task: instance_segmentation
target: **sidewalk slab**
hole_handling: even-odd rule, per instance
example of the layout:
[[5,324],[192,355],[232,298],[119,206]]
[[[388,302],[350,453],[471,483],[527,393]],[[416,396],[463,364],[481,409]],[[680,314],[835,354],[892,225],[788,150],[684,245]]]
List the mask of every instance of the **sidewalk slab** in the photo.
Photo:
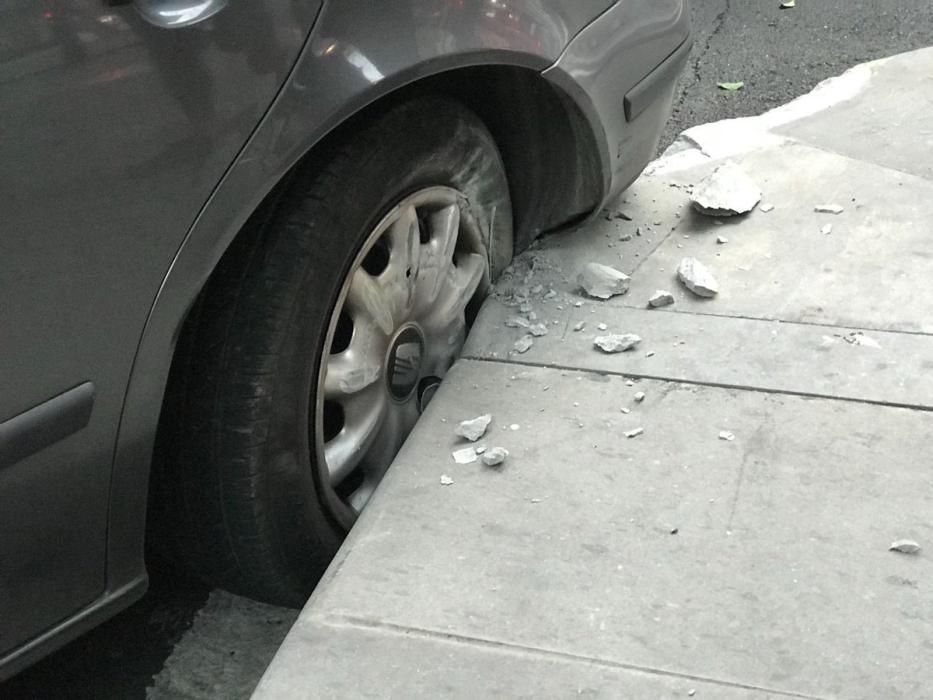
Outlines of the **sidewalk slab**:
[[860,160],[885,166],[933,180],[933,160],[919,155],[933,153],[933,49],[928,48],[870,63],[870,86],[854,99],[846,100],[813,115],[777,128],[775,132]]
[[[933,563],[925,549],[913,556],[887,551],[896,538],[933,543],[933,476],[929,468],[933,398],[933,240],[933,185],[923,147],[932,133],[926,98],[911,101],[910,85],[931,95],[931,50],[857,67],[789,104],[758,117],[695,127],[683,135],[608,212],[569,234],[546,237],[513,263],[480,313],[462,360],[454,366],[263,678],[255,697],[594,697],[716,697],[888,698],[929,696],[933,672],[923,660],[933,653]],[[774,210],[731,219],[704,218],[689,207],[690,187],[728,157],[755,178]],[[501,469],[453,463],[455,422],[489,412],[495,419],[482,445],[506,447],[511,455]],[[576,282],[578,270],[592,260],[632,274],[631,291],[604,302],[583,298]],[[691,255],[712,267],[722,288],[715,300],[695,299],[674,278],[678,262]],[[630,331],[644,338],[639,350],[609,357],[592,349],[594,335]],[[524,355],[511,350],[524,331],[504,325],[516,315],[549,328]],[[649,311],[646,301],[657,288],[675,293],[674,307]],[[817,214],[816,204],[843,205],[840,215]],[[904,113],[886,102],[912,101]]]
[[[632,377],[657,378],[717,386],[872,402],[933,410],[933,336],[879,331],[862,332],[851,328],[691,313],[676,310],[688,292],[673,289],[678,300],[673,307],[652,310],[589,300],[579,308],[567,303],[561,311],[553,304],[539,303],[536,309],[551,330],[546,337],[535,338],[534,346],[523,355],[513,352],[514,343],[527,331],[507,327],[505,323],[516,315],[515,310],[495,302],[484,305],[478,326],[495,332],[472,333],[464,353],[467,357],[564,368],[577,368]],[[644,339],[636,350],[610,356],[593,347],[595,337],[609,333],[635,333]],[[573,330],[580,322],[586,324],[580,332]],[[598,329],[600,322],[608,327],[604,332]]]
[[[905,697],[922,695],[932,676],[914,663],[931,646],[930,561],[887,552],[888,543],[900,537],[933,541],[931,478],[923,456],[933,435],[933,424],[924,413],[901,409],[648,381],[636,385],[648,397],[627,416],[619,411],[636,390],[619,377],[464,360],[451,372],[322,584],[302,614],[302,620],[343,620],[559,653],[673,675],[813,697]],[[491,410],[496,416],[486,445],[504,445],[512,454],[502,471],[452,463],[454,421]],[[324,688],[327,667],[320,667],[311,687]],[[274,679],[285,657],[279,656],[266,674]],[[643,426],[644,435],[627,440],[624,431]],[[306,645],[295,631],[284,647]],[[732,443],[717,438],[723,429],[737,435]],[[442,473],[455,479],[450,487],[439,484]],[[257,697],[274,697],[260,686]]]
[[507,698],[511,700],[539,700],[543,698],[670,698],[704,697],[722,700],[782,700],[785,695],[667,675],[654,674],[609,663],[574,658],[555,653],[499,645],[388,627],[373,627],[351,622],[317,619],[299,621],[293,633],[300,642],[285,647],[280,663],[287,671],[267,678],[260,687],[263,697],[317,700],[344,700],[348,698],[387,698],[395,700],[435,700],[439,697],[468,700],[480,698]]

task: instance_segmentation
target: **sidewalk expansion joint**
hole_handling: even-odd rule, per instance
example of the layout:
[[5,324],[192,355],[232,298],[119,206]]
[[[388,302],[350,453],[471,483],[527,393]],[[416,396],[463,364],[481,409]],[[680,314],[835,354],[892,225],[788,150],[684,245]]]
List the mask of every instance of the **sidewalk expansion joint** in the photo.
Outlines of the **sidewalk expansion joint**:
[[762,692],[784,697],[808,700],[828,700],[822,696],[777,689],[745,683],[632,664],[604,658],[499,640],[415,627],[342,614],[319,613],[316,617],[326,625],[375,631],[402,636],[416,637],[429,641],[464,645],[482,649],[503,651],[517,655],[585,664],[654,676],[680,679],[711,684],[738,689]]
[[729,383],[697,380],[633,372],[585,368],[575,366],[525,360],[507,359],[465,355],[460,359],[479,362],[576,372],[577,373],[590,374],[657,381],[721,389],[746,391],[771,395],[788,396],[871,405],[887,408],[906,409],[933,413],[933,405],[926,405],[877,400],[812,392],[790,390]]
[[[750,316],[741,314],[718,313],[694,310],[682,310],[669,308],[663,311],[654,312],[658,315],[662,314],[678,314],[688,316],[700,316],[708,318],[745,320],[763,323],[772,323],[808,327],[834,329],[840,331],[853,331],[908,335],[912,336],[933,337],[933,332],[881,328],[875,327],[855,325],[843,325],[826,322],[790,320],[773,317]],[[639,311],[646,311],[646,306],[622,303],[617,308]]]

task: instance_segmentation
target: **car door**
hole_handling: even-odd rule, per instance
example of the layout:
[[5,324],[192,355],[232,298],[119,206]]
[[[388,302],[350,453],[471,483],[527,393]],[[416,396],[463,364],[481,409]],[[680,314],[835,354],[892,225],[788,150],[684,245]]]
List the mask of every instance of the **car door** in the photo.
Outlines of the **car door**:
[[320,0],[138,0],[5,0],[0,6],[0,657],[105,594],[109,486],[117,424],[134,355],[147,314],[177,249],[205,201],[269,106],[298,55],[319,8]]

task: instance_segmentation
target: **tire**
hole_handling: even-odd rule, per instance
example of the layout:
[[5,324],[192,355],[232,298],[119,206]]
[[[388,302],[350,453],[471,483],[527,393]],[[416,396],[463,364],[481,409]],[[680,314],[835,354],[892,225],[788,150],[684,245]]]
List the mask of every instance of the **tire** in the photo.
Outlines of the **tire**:
[[[383,222],[392,220],[391,232],[401,230],[393,215],[426,194],[457,198],[461,218],[457,235],[483,251],[485,273],[475,295],[474,304],[489,281],[509,263],[512,253],[512,217],[504,167],[492,137],[478,118],[458,103],[442,98],[424,97],[396,106],[311,163],[298,167],[227,252],[193,309],[178,344],[157,443],[150,523],[159,549],[210,584],[272,604],[302,606],[340,544],[355,515],[333,484],[321,427],[331,408],[322,398],[341,326],[359,267],[372,258],[367,249]],[[401,335],[393,348],[387,374],[401,366]],[[395,394],[398,387],[386,378],[385,391]]]

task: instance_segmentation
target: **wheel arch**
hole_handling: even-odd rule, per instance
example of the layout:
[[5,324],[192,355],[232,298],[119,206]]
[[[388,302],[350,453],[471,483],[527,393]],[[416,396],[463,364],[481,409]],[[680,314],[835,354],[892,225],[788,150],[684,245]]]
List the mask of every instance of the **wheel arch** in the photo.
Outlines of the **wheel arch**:
[[278,188],[296,167],[315,161],[366,120],[378,118],[388,105],[429,93],[440,94],[459,101],[478,114],[490,130],[503,156],[513,200],[517,250],[527,245],[542,232],[588,214],[602,202],[605,190],[605,159],[599,149],[592,122],[585,116],[586,107],[539,75],[548,63],[537,57],[494,50],[419,66],[375,84],[331,113],[328,119],[314,124],[303,119],[301,108],[309,99],[298,68],[194,222],[167,273],[152,306],[140,343],[127,391],[116,450],[112,482],[107,581],[113,586],[137,576],[144,567],[143,549],[147,492],[156,433],[176,346],[189,313],[220,260],[245,230],[246,222],[273,202]]

